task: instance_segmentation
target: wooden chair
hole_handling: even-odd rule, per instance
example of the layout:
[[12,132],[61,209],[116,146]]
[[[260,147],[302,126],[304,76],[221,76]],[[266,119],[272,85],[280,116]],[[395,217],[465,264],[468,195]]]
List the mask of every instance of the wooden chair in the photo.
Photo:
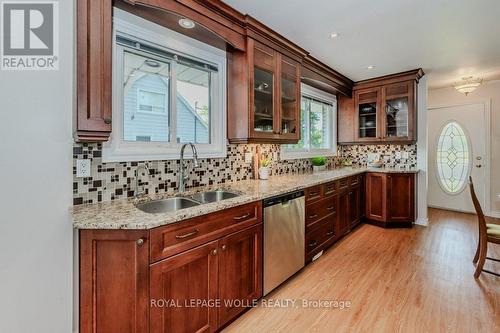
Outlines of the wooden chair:
[[477,263],[474,277],[478,278],[482,271],[496,276],[500,276],[500,274],[483,269],[484,264],[486,259],[500,262],[500,260],[495,258],[487,257],[488,242],[498,244],[500,244],[500,225],[496,224],[487,224],[482,209],[475,193],[473,184],[472,177],[469,177],[469,183],[471,196],[478,217],[479,233],[479,239],[477,249],[472,263]]

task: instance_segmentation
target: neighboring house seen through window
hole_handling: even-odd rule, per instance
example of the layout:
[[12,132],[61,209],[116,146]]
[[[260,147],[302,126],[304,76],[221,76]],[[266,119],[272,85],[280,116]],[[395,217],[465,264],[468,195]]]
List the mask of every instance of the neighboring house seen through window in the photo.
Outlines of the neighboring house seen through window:
[[113,131],[110,143],[105,145],[103,155],[104,161],[121,161],[178,159],[181,145],[188,142],[196,143],[200,157],[226,157],[225,101],[226,81],[226,63],[225,52],[127,13],[115,9],[115,47],[113,83]]

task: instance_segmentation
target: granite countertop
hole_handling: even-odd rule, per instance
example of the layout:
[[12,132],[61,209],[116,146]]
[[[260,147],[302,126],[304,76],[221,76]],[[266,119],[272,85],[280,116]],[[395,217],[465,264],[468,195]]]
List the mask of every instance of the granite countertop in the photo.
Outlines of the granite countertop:
[[362,167],[356,168],[350,167],[328,170],[314,173],[292,174],[272,176],[267,180],[248,180],[189,189],[182,196],[188,196],[198,192],[217,189],[222,189],[240,194],[240,196],[218,202],[203,204],[173,212],[152,214],[144,212],[136,208],[135,204],[147,201],[175,196],[175,194],[167,193],[152,195],[137,199],[126,199],[100,203],[74,206],[70,209],[74,228],[81,229],[149,229],[173,223],[251,202],[260,200],[334,180],[366,172],[399,173],[418,173],[417,169],[370,168]]

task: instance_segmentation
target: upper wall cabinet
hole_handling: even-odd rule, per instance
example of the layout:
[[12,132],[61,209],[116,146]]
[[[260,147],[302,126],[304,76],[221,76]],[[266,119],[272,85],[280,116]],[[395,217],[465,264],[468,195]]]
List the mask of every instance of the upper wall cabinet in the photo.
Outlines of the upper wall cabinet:
[[247,52],[243,54],[233,54],[230,58],[228,65],[229,69],[228,84],[228,133],[229,141],[234,143],[259,142],[289,143],[296,142],[300,139],[300,66],[299,62],[252,38],[247,39]]
[[77,109],[75,137],[77,141],[107,141],[111,132],[111,102],[112,94],[111,83],[112,61],[112,0],[78,0],[77,5],[78,14],[77,33]]
[[[227,130],[229,141],[236,143],[254,142],[263,143],[297,143],[300,139],[300,81],[332,93],[339,93],[350,96],[353,82],[309,56],[307,51],[294,44],[248,15],[244,15],[218,0],[77,0],[77,78],[77,107],[75,139],[82,142],[108,141],[112,130],[112,112],[113,22],[113,8],[115,7],[227,52]],[[188,19],[196,24],[188,29],[180,26],[180,19]]]
[[338,123],[339,128],[338,139],[338,144],[363,143],[412,143],[417,141],[417,82],[423,75],[422,69],[416,70],[359,82],[355,84],[353,91],[353,98],[341,96],[339,100]]

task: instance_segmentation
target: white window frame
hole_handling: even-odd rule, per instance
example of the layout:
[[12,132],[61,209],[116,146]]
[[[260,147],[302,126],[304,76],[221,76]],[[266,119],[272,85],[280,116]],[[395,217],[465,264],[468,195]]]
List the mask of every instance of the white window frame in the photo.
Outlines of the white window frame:
[[[210,107],[210,144],[196,144],[199,158],[214,158],[227,156],[226,104],[226,86],[227,82],[226,52],[131,14],[114,7],[113,30],[113,87],[112,110],[113,119],[111,136],[109,141],[103,145],[103,162],[110,162],[175,160],[180,158],[180,149],[182,144],[176,142],[172,134],[176,132],[177,121],[174,114],[170,114],[170,130],[171,142],[129,142],[123,140],[123,48],[115,43],[117,34],[131,37],[161,48],[172,50],[179,54],[211,64],[218,68],[218,72],[211,72],[211,92],[210,99],[212,103]],[[172,104],[176,102],[175,88],[172,83],[170,88],[169,109],[172,113]],[[191,151],[186,149],[186,157],[190,157]]]
[[[301,86],[301,96],[309,97],[333,105],[333,113],[331,116],[329,124],[330,127],[329,134],[330,149],[296,149],[292,150],[286,149],[287,145],[281,145],[281,160],[300,159],[322,156],[337,156],[337,100],[336,96],[321,90],[302,83]],[[308,131],[310,126],[308,116],[306,120]],[[302,127],[302,124],[298,125]]]

